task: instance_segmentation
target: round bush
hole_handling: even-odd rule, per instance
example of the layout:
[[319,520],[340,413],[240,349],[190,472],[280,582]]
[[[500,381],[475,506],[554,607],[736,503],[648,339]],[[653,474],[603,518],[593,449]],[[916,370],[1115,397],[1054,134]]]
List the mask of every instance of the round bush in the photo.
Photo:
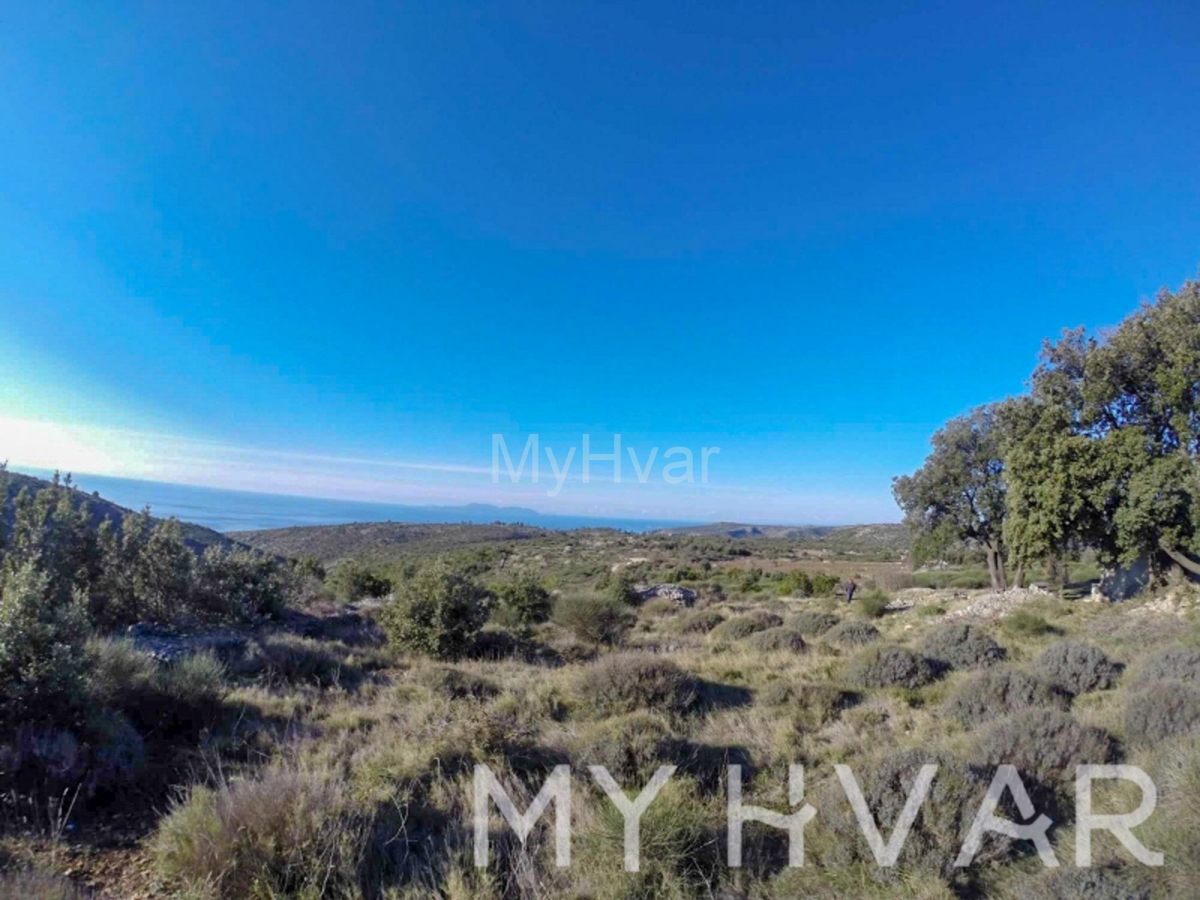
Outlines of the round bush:
[[952,669],[972,669],[994,665],[1004,660],[1007,652],[979,627],[965,624],[949,624],[938,627],[926,637],[921,648],[925,656],[940,662]]
[[1200,731],[1200,684],[1176,680],[1162,680],[1142,684],[1130,693],[1126,701],[1125,720],[1126,735],[1131,743],[1142,746],[1150,746],[1171,737]]
[[[921,750],[905,750],[888,755],[872,766],[854,766],[854,773],[868,807],[884,835],[890,834],[901,814],[922,766],[928,764],[938,765],[938,769],[894,870],[878,869],[862,835],[856,818],[839,784],[829,784],[824,789],[827,795],[814,800],[822,818],[840,839],[822,864],[839,869],[854,863],[870,865],[873,874],[886,879],[900,871],[925,870],[950,879],[954,874],[954,861],[988,788],[992,773],[969,766],[949,755]],[[993,836],[985,839],[974,865],[994,863],[1010,855],[1015,847],[1010,840]],[[1003,807],[997,815],[1007,815]]]
[[784,623],[781,617],[772,613],[758,611],[746,615],[736,616],[725,621],[710,631],[710,637],[716,641],[733,641],[745,638],[756,632],[780,626]]
[[580,766],[602,765],[621,783],[645,783],[661,765],[678,762],[685,751],[685,743],[674,734],[668,722],[661,716],[652,712],[640,711],[605,720],[583,730],[573,758]]
[[1124,866],[1108,866],[1083,869],[1066,867],[1047,871],[1020,883],[1011,890],[1012,900],[1150,900],[1152,893],[1144,877]]
[[636,620],[627,605],[605,596],[589,594],[563,596],[554,604],[553,621],[570,631],[580,640],[594,645],[605,644],[613,645],[619,644]]
[[1046,682],[1072,695],[1108,689],[1115,685],[1122,669],[1120,665],[1112,662],[1100,649],[1090,645],[1072,641],[1061,641],[1051,646],[1039,656],[1033,670]]
[[853,646],[862,646],[873,642],[881,638],[880,632],[873,626],[864,622],[852,621],[844,621],[828,630],[823,636],[828,640],[838,643]]
[[1032,707],[1050,707],[1065,711],[1069,705],[1069,697],[1064,693],[1020,671],[1005,667],[997,667],[976,673],[959,687],[943,706],[946,712],[966,726],[971,727]]
[[827,632],[839,623],[839,618],[832,614],[815,610],[804,610],[787,618],[786,625],[803,635],[820,635]]
[[935,664],[926,658],[901,647],[887,646],[864,652],[852,662],[847,672],[847,680],[853,685],[864,688],[882,688],[897,687],[916,689],[932,682],[938,677],[938,670]]
[[479,585],[461,574],[445,568],[439,567],[421,572],[398,587],[392,600],[380,608],[379,621],[390,642],[403,649],[440,658],[455,658],[467,652],[487,618],[485,602],[486,593]]
[[1071,794],[1077,765],[1113,763],[1118,759],[1117,745],[1110,735],[1101,729],[1080,724],[1067,713],[1048,709],[1027,709],[994,722],[978,737],[976,750],[980,762],[992,769],[1000,765],[1014,765],[1033,794],[1037,787],[1047,800]]
[[793,629],[781,626],[754,633],[746,641],[746,645],[751,649],[757,652],[764,652],[785,651],[797,653],[803,652],[807,647],[801,634]]
[[691,611],[679,619],[678,632],[686,634],[705,634],[711,631],[725,621],[724,615],[713,609]]
[[577,687],[578,696],[589,709],[602,716],[624,714],[644,709],[679,714],[695,711],[699,703],[698,685],[695,679],[670,661],[653,655],[628,653],[611,655],[588,667],[582,674]]
[[1154,657],[1138,671],[1136,681],[1140,683],[1167,680],[1190,682],[1200,681],[1200,648],[1185,647],[1172,649]]

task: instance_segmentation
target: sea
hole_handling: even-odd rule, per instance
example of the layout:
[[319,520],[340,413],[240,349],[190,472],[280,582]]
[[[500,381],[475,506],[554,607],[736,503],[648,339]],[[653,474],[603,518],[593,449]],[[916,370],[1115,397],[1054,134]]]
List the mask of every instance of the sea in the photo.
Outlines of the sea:
[[[87,493],[98,492],[104,499],[134,510],[149,506],[153,515],[160,518],[173,517],[221,532],[258,530],[289,527],[387,521],[409,523],[460,524],[518,523],[558,530],[585,528],[611,528],[636,533],[700,523],[681,521],[591,517],[541,513],[533,509],[477,504],[450,506],[418,506],[259,493],[98,475],[81,474],[72,476],[76,486]],[[47,479],[54,473],[44,470],[13,467],[17,471]]]

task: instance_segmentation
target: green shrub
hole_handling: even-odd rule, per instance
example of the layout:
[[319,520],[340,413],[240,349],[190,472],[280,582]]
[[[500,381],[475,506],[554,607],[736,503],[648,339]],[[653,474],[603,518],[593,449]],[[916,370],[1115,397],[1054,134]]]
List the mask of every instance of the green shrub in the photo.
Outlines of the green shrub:
[[86,661],[85,644],[89,631],[89,622],[85,605],[77,599],[55,596],[50,590],[50,577],[27,562],[21,569],[3,574],[0,580],[0,731],[9,723],[27,724],[70,721],[76,716],[83,694]]
[[713,641],[730,642],[748,637],[753,633],[782,625],[783,619],[777,615],[761,611],[756,611],[748,614],[727,619],[708,633]]
[[552,617],[555,622],[570,631],[581,641],[594,645],[619,645],[636,620],[627,605],[604,596],[592,594],[571,594],[559,598],[555,603]]
[[1113,662],[1099,649],[1093,646],[1071,641],[1061,641],[1048,648],[1036,660],[1034,670],[1038,676],[1048,683],[1070,694],[1075,695],[1112,688],[1116,683],[1121,671],[1121,666]]
[[807,648],[801,633],[791,628],[781,626],[753,633],[746,640],[746,645],[752,650],[760,653],[785,651],[795,653],[803,652]]
[[823,596],[831,594],[838,588],[841,582],[837,576],[825,573],[816,573],[811,576],[812,586],[812,592],[814,596]]
[[391,600],[380,608],[378,616],[380,623],[390,642],[401,649],[438,658],[455,658],[467,653],[487,618],[486,593],[477,583],[444,566],[437,566],[422,571],[399,586]]
[[1200,684],[1175,680],[1140,682],[1127,696],[1125,711],[1125,728],[1128,741],[1137,746],[1152,746],[1166,739],[1180,735],[1194,734],[1200,730]]
[[512,581],[498,585],[494,589],[497,605],[494,616],[500,624],[519,629],[528,629],[549,619],[553,605],[553,598],[543,583],[532,574],[524,573],[516,576]]
[[929,634],[921,644],[921,651],[928,657],[954,669],[973,669],[994,665],[1004,660],[1006,651],[978,626],[964,624],[946,624],[937,628]]
[[168,883],[199,894],[225,898],[300,896],[361,896],[368,869],[370,822],[351,807],[344,785],[314,775],[292,771],[273,771],[254,778],[224,783],[215,789],[198,786],[161,821],[150,847],[157,873]]
[[615,715],[643,710],[680,714],[694,711],[699,705],[698,681],[668,660],[649,654],[619,653],[607,656],[583,670],[577,686],[577,694],[590,711],[600,715]]
[[932,604],[927,604],[916,607],[915,612],[916,615],[923,618],[928,618],[944,616],[947,611],[943,606]]
[[378,599],[386,596],[394,589],[390,580],[378,574],[360,562],[353,560],[344,560],[337,565],[327,582],[340,599],[347,602],[356,602],[367,598]]
[[604,589],[605,595],[615,602],[625,606],[637,606],[641,601],[641,597],[635,588],[633,576],[626,572],[620,572],[610,577]]
[[1058,633],[1058,629],[1048,623],[1045,618],[1025,609],[1017,609],[1002,620],[1002,628],[1006,634],[1015,637],[1033,637]]
[[969,728],[1032,707],[1054,708],[1065,711],[1069,706],[1070,698],[1064,693],[1020,671],[1005,667],[996,667],[976,673],[960,685],[945,703],[946,712]]
[[884,616],[890,601],[888,597],[878,590],[861,593],[855,600],[859,611],[865,618],[876,619]]
[[860,688],[887,688],[896,687],[915,689],[930,683],[938,678],[938,669],[930,660],[902,647],[886,646],[865,651],[852,661],[846,673],[847,682]]
[[786,618],[785,625],[807,636],[824,634],[837,625],[840,620],[836,615],[816,610],[803,610]]
[[802,571],[795,571],[786,574],[781,578],[778,587],[779,596],[791,596],[808,597],[813,595],[813,585],[812,578],[806,573]]
[[757,694],[756,701],[762,705],[774,707],[790,707],[802,724],[812,728],[818,728],[833,720],[842,712],[856,705],[861,700],[861,695],[834,684],[826,683],[798,683],[780,679],[769,683]]
[[843,621],[826,632],[824,636],[827,640],[842,644],[853,646],[859,646],[871,643],[881,638],[880,632],[873,626],[864,622],[852,621]]
[[221,618],[244,619],[277,615],[285,605],[286,585],[282,569],[274,559],[252,551],[229,551],[214,545],[206,550],[196,567],[195,605]]

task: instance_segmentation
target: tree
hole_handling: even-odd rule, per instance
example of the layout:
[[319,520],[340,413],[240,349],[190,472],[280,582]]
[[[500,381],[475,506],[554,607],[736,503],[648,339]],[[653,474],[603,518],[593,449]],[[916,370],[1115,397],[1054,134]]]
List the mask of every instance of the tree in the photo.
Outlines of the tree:
[[393,598],[379,610],[379,620],[390,641],[403,649],[440,658],[453,658],[463,655],[470,647],[487,618],[487,591],[474,581],[457,571],[443,565],[437,565],[400,584]]
[[1006,507],[1005,467],[1003,461],[1004,440],[999,403],[979,407],[946,423],[931,439],[933,449],[921,468],[911,475],[893,479],[893,495],[906,516],[905,520],[916,542],[966,542],[978,545],[985,553],[992,587],[1001,591],[1006,588],[1003,530]]
[[1066,331],[1058,342],[1046,342],[1027,397],[1018,408],[1026,424],[1021,439],[1013,441],[1006,458],[1010,491],[1007,539],[1022,560],[1060,549],[1071,539],[1095,548],[1104,563],[1111,566],[1147,560],[1156,574],[1173,564],[1200,575],[1200,564],[1193,557],[1200,549],[1197,456],[1200,451],[1200,282],[1190,281],[1176,292],[1163,291],[1108,333],[1091,338],[1081,329]]

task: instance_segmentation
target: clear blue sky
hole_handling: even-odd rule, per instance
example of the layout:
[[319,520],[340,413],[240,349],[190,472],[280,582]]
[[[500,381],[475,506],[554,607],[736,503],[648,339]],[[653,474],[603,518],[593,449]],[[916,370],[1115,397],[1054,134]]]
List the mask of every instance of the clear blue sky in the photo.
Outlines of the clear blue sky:
[[[0,454],[20,462],[300,493],[399,500],[512,502],[557,511],[773,521],[894,520],[889,478],[920,464],[931,429],[969,406],[1020,390],[1042,340],[1065,326],[1112,324],[1152,292],[1195,275],[1200,258],[1200,12],[1193,3],[993,4],[638,3],[436,3],[0,3],[0,430]],[[662,486],[658,464],[647,486],[571,483],[558,495],[489,478],[494,432],[516,450],[533,431],[561,457],[587,431],[600,446],[619,431],[644,460],[651,446],[720,446],[707,485]]]

